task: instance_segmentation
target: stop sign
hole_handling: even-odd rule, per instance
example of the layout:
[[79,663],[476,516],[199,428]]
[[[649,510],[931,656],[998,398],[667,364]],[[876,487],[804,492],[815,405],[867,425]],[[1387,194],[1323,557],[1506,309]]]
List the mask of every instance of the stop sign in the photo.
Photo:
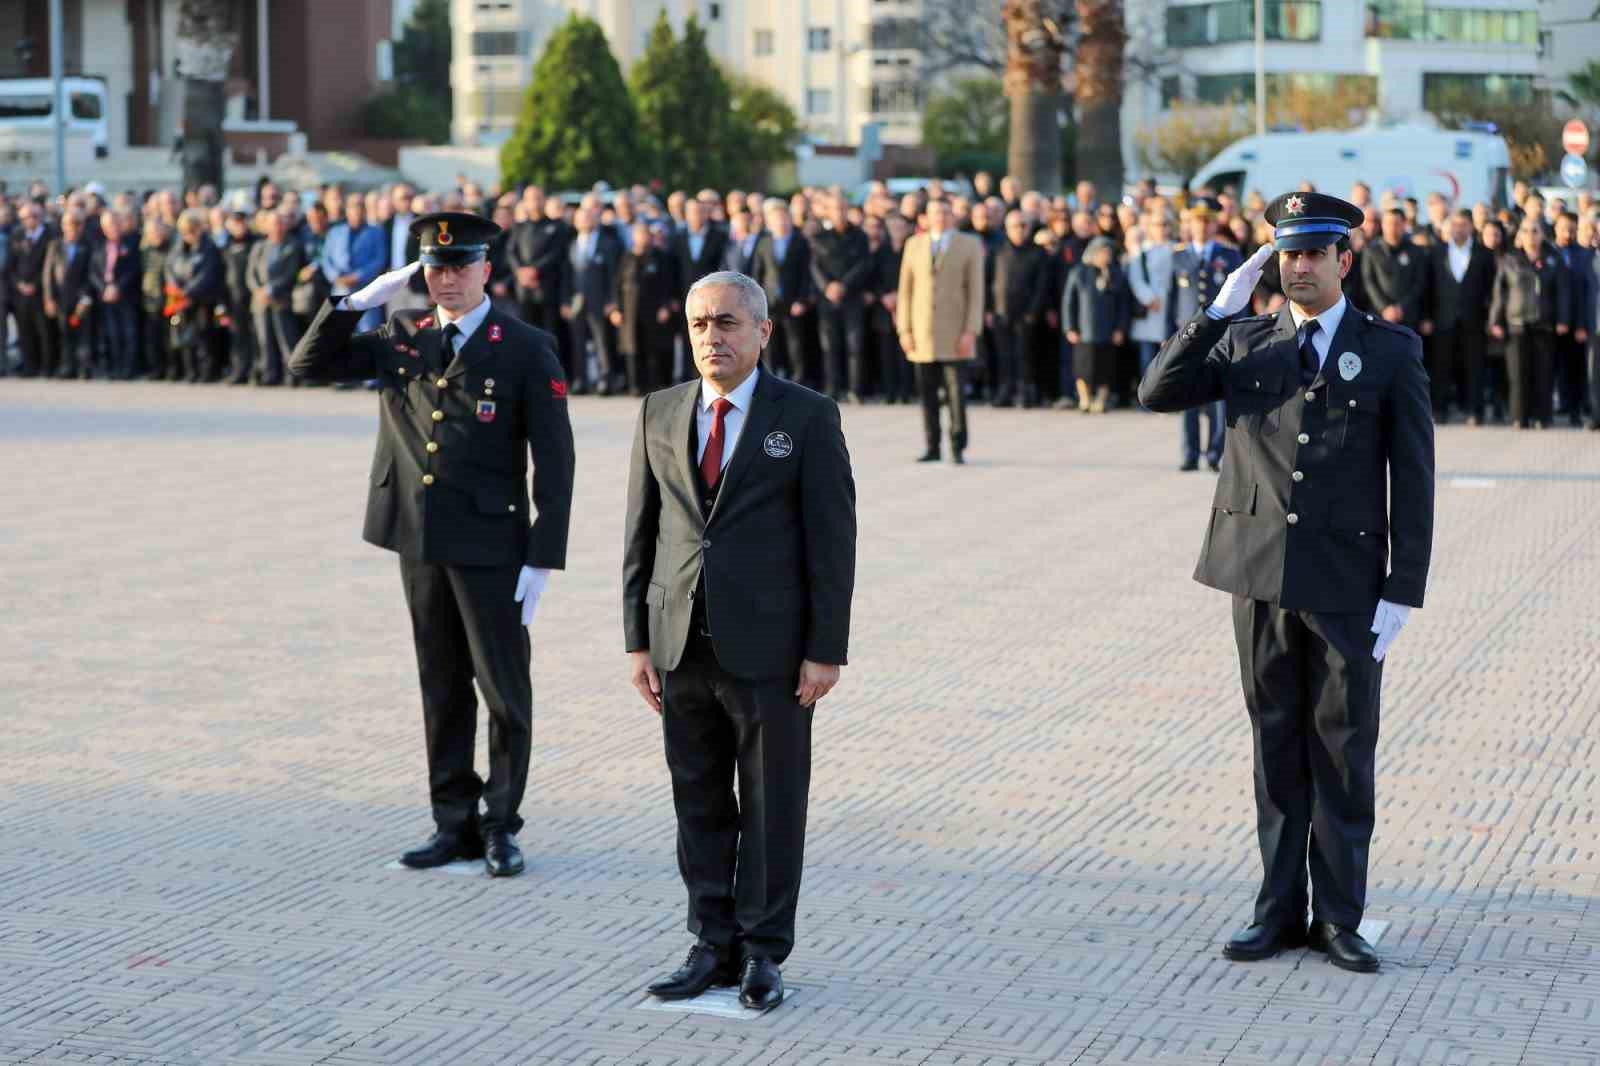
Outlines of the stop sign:
[[1573,155],[1582,156],[1586,154],[1590,143],[1589,132],[1584,122],[1578,119],[1572,119],[1563,126],[1562,137],[1562,143],[1566,152]]

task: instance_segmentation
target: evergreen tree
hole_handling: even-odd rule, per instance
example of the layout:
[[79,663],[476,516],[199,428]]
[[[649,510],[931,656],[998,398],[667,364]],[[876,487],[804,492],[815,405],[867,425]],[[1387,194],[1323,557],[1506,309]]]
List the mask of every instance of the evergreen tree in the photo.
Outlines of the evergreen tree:
[[518,121],[501,154],[502,181],[507,187],[531,181],[553,188],[586,188],[601,179],[617,186],[629,182],[642,171],[638,121],[634,105],[604,34],[595,21],[573,14],[549,39],[536,66]]
[[727,166],[727,179],[731,187],[751,188],[766,184],[771,167],[794,160],[794,149],[802,134],[797,117],[784,98],[768,86],[746,78],[734,78],[731,83],[732,107],[730,119],[733,147],[722,155]]
[[736,126],[731,113],[733,98],[728,80],[710,54],[702,26],[693,14],[685,23],[683,39],[676,40],[664,10],[658,16],[645,51],[632,71],[631,84],[652,177],[659,177],[669,188],[725,187],[734,155],[746,150],[735,141]]

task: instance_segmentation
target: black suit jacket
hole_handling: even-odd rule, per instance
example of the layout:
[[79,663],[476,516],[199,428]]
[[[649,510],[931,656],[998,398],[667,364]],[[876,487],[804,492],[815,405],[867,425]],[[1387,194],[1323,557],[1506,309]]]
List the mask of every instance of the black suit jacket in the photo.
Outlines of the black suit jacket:
[[709,514],[704,511],[697,459],[697,408],[702,388],[699,379],[649,395],[641,406],[630,465],[623,562],[623,624],[627,651],[649,649],[654,666],[667,672],[678,667],[687,641],[694,600],[704,572],[705,610],[717,660],[732,675],[753,680],[797,677],[802,660],[838,665],[846,664],[856,545],[855,489],[837,404],[823,396],[762,371],[746,419]]
[[1450,269],[1447,243],[1436,244],[1429,249],[1429,267],[1430,279],[1426,317],[1432,321],[1435,332],[1466,328],[1481,331],[1485,328],[1496,269],[1493,256],[1480,242],[1474,240],[1469,254],[1468,267],[1461,281],[1457,282]]
[[81,297],[92,297],[89,281],[89,270],[94,249],[85,238],[75,242],[76,249],[69,262],[68,248],[70,242],[59,235],[50,245],[46,255],[43,277],[43,287],[46,298],[55,303],[59,315],[70,315]]
[[681,298],[695,282],[706,275],[722,269],[729,238],[724,230],[708,224],[703,231],[705,239],[702,243],[700,257],[692,256],[687,229],[677,233],[671,238],[670,248],[677,262],[678,278],[681,288]]
[[507,249],[507,260],[513,271],[523,267],[533,267],[537,274],[537,284],[531,287],[516,286],[519,298],[539,300],[560,299],[562,277],[567,269],[567,250],[574,233],[572,228],[559,219],[544,218],[536,221],[524,221],[513,226]]
[[[1348,304],[1318,378],[1308,390],[1300,384],[1294,324],[1287,304],[1278,314],[1217,321],[1200,312],[1165,344],[1140,384],[1139,400],[1154,411],[1178,411],[1222,399],[1228,422],[1224,455],[1196,580],[1222,590],[1296,610],[1370,613],[1379,599],[1421,607],[1431,553],[1434,489],[1434,451],[1428,380],[1422,364],[1420,337]],[[1340,358],[1352,353],[1361,363],[1352,376],[1340,371]]]
[[1405,240],[1392,249],[1382,238],[1366,244],[1361,257],[1362,281],[1366,296],[1379,311],[1392,304],[1401,307],[1404,325],[1415,326],[1422,320],[1428,279],[1428,260],[1426,251]]
[[568,264],[562,278],[561,303],[572,307],[580,296],[582,302],[576,306],[585,314],[602,315],[613,302],[617,271],[624,250],[609,228],[595,229],[594,250],[587,263],[580,265],[577,258],[583,238],[575,236],[568,248]]
[[[118,289],[119,300],[136,308],[142,279],[143,267],[138,236],[129,234],[118,238],[114,245],[118,248],[118,256],[111,281]],[[91,254],[88,275],[86,281],[97,302],[103,299],[106,286],[105,270],[108,251],[113,242],[104,240],[95,246]]]
[[22,295],[16,287],[20,284],[31,284],[37,287],[30,300],[42,303],[45,261],[50,247],[57,237],[57,232],[47,226],[43,228],[41,236],[37,241],[31,241],[19,225],[14,228],[11,238],[11,249],[7,264],[6,280],[14,306],[20,306],[31,298]]
[[[444,339],[431,310],[399,311],[375,331],[353,334],[361,312],[338,310],[327,300],[290,356],[289,369],[298,377],[311,381],[378,380],[380,422],[363,532],[366,541],[423,562],[462,566],[526,565],[554,569],[564,568],[573,484],[574,448],[566,401],[566,387],[551,335],[492,309],[440,376],[427,370],[433,359],[444,356]],[[533,465],[531,526],[527,467],[531,451]]]
[[758,246],[754,266],[756,273],[751,275],[767,292],[769,304],[769,316],[775,320],[788,317],[790,308],[794,302],[812,303],[815,295],[811,286],[811,246],[805,236],[797,230],[792,230],[786,245],[783,260],[778,261],[775,239],[771,233],[765,231]]

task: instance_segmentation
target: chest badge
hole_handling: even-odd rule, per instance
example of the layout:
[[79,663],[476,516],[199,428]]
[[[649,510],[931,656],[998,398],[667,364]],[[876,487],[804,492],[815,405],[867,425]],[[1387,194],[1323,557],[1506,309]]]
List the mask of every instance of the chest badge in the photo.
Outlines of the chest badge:
[[497,324],[491,324],[488,330],[488,339],[490,343],[498,343],[502,341],[503,337],[503,332],[501,326]]
[[1364,366],[1361,357],[1353,352],[1345,352],[1339,356],[1337,365],[1341,378],[1345,381],[1352,381],[1358,376]]
[[795,448],[792,438],[786,433],[782,431],[774,431],[767,436],[763,443],[763,450],[770,458],[781,459],[789,457]]
[[496,402],[492,400],[479,400],[476,405],[476,416],[479,422],[489,423],[494,421],[496,414]]

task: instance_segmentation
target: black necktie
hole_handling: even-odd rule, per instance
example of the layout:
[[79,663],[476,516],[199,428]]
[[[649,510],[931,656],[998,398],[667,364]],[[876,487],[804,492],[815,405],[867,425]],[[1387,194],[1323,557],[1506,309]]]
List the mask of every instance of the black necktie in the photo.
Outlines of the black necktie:
[[442,332],[444,343],[444,347],[440,357],[441,361],[440,371],[447,368],[453,360],[456,353],[455,342],[461,331],[458,325],[454,323],[447,323],[444,327]]
[[1310,386],[1315,380],[1319,371],[1319,359],[1313,341],[1320,328],[1318,321],[1313,318],[1304,321],[1298,331],[1299,337],[1298,343],[1301,381],[1304,386]]

